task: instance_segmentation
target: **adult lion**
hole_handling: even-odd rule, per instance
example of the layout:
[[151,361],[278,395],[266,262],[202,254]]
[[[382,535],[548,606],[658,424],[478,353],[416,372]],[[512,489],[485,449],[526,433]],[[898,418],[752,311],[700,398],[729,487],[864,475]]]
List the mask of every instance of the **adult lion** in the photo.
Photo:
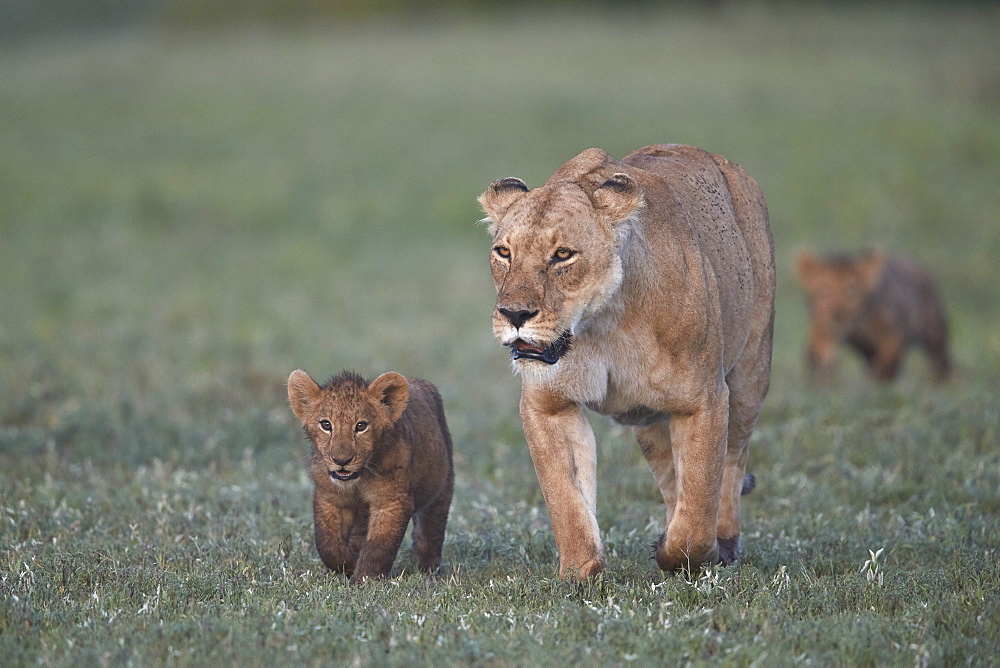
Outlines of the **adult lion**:
[[511,347],[514,370],[522,376],[521,416],[533,462],[548,508],[560,557],[560,576],[591,577],[605,568],[605,557],[596,517],[596,443],[583,409],[588,408],[632,427],[666,503],[665,531],[654,549],[659,568],[672,570],[713,563],[730,563],[740,554],[740,496],[743,491],[748,442],[769,385],[775,280],[772,241],[764,199],[755,181],[725,158],[685,145],[657,145],[640,149],[618,162],[599,149],[587,149],[560,168],[542,187],[531,190],[516,177],[496,181],[479,197],[493,240],[491,267],[497,294],[492,327],[501,344]]

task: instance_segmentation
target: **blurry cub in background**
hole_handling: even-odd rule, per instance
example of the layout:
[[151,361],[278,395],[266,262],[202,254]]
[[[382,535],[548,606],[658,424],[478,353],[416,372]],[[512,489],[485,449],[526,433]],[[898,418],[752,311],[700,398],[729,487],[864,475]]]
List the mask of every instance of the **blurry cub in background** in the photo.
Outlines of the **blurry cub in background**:
[[421,571],[432,572],[439,567],[454,482],[451,440],[439,395],[432,383],[390,372],[381,375],[370,383],[354,373],[345,372],[320,386],[303,370],[295,370],[288,379],[288,394],[292,412],[299,418],[312,445],[311,470],[315,485],[313,500],[316,545],[322,561],[329,569],[351,575],[352,583],[389,574],[411,517],[414,522],[413,543]]
[[946,318],[930,275],[923,267],[905,258],[885,256],[880,250],[870,250],[859,255],[835,255],[819,258],[807,252],[800,253],[796,260],[798,278],[807,296],[811,318],[811,332],[808,350],[809,367],[820,381],[829,376],[834,364],[835,346],[843,340],[863,355],[871,375],[884,382],[896,378],[905,349],[914,344],[922,346],[929,356],[935,380],[942,381],[948,377],[951,367],[948,349]]

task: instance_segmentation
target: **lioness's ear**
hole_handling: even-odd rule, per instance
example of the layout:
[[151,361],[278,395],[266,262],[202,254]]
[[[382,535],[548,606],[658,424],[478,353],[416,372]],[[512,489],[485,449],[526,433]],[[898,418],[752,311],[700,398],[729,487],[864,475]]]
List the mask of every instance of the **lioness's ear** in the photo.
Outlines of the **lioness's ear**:
[[309,405],[313,403],[320,391],[319,385],[304,371],[300,369],[292,372],[288,378],[287,387],[289,402],[293,412],[301,421],[306,419],[305,412]]
[[495,181],[479,196],[478,201],[492,223],[490,227],[490,232],[492,235],[495,225],[500,222],[512,204],[529,191],[528,187],[520,178],[509,177]]
[[368,389],[371,394],[388,408],[391,422],[396,422],[402,415],[407,405],[409,396],[409,385],[407,379],[399,373],[388,372],[379,376],[370,384]]
[[627,219],[640,204],[642,200],[642,193],[636,181],[630,176],[624,173],[615,173],[611,178],[607,180],[590,196],[595,207],[606,212],[613,224]]
[[867,251],[860,261],[858,266],[862,281],[866,290],[871,290],[876,287],[881,277],[884,267],[886,259],[884,252],[880,249],[875,248]]

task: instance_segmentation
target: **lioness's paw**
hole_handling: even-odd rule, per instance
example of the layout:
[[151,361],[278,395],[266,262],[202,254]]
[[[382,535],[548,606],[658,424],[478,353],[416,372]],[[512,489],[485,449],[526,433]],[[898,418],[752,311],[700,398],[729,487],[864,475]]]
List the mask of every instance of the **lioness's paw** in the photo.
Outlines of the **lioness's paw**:
[[654,542],[650,545],[651,549],[650,559],[656,560],[658,552],[662,547],[666,537],[666,532],[662,532]]
[[592,559],[578,567],[574,565],[567,567],[560,568],[560,578],[570,580],[587,580],[595,576],[604,570],[605,566],[603,559]]
[[718,549],[719,560],[722,565],[729,565],[735,562],[741,554],[741,544],[740,535],[730,538],[718,538],[719,551]]
[[654,556],[660,569],[666,571],[678,571],[693,572],[704,566],[719,563],[719,547],[717,541],[713,540],[711,544],[701,547],[688,544],[687,549],[682,549],[676,546],[672,546],[665,540],[661,540],[661,544],[656,551]]

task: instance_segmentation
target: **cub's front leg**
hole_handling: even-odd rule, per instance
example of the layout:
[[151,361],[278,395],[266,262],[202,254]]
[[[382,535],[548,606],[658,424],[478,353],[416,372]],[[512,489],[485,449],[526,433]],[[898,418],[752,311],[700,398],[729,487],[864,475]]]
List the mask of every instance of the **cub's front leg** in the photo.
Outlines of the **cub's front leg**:
[[384,504],[370,510],[367,538],[361,548],[351,582],[356,583],[365,579],[387,577],[390,572],[415,507],[411,498],[405,497]]
[[560,558],[560,577],[590,578],[605,569],[605,559],[596,516],[596,444],[593,432],[580,407],[544,390],[525,386],[522,393],[521,414],[524,430],[538,479],[547,505]]
[[351,574],[354,570],[358,552],[351,549],[351,535],[355,517],[354,511],[351,507],[342,505],[334,498],[317,490],[313,496],[315,542],[321,560],[331,571]]

